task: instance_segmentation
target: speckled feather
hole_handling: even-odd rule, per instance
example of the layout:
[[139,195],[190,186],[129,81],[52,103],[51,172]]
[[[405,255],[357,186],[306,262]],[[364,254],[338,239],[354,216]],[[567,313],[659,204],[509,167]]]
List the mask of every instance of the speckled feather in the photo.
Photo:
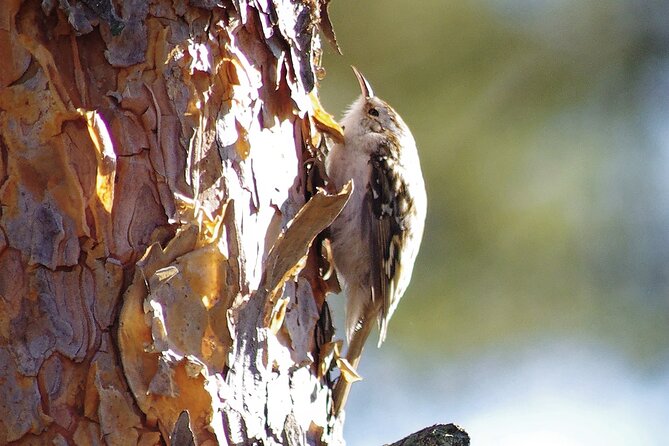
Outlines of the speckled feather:
[[354,189],[351,199],[331,228],[335,265],[347,296],[346,332],[349,340],[370,315],[377,319],[380,329],[379,346],[386,338],[388,323],[409,283],[422,236],[426,211],[426,195],[415,142],[406,124],[389,104],[371,94],[366,96],[362,82],[363,93],[351,106],[342,120],[345,137],[344,143],[334,146],[327,160],[327,170],[330,178],[338,188],[353,178]]

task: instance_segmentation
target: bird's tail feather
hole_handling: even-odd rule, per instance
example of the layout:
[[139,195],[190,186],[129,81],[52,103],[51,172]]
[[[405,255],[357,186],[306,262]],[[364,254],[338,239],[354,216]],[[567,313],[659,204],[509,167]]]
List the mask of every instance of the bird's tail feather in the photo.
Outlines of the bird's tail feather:
[[[364,348],[365,343],[371,332],[373,327],[376,323],[376,315],[371,311],[367,311],[365,316],[361,319],[359,324],[350,337],[346,358],[350,365],[356,370],[360,362],[361,355]],[[345,405],[350,391],[351,383],[347,381],[341,375],[333,392],[335,414],[339,414]]]

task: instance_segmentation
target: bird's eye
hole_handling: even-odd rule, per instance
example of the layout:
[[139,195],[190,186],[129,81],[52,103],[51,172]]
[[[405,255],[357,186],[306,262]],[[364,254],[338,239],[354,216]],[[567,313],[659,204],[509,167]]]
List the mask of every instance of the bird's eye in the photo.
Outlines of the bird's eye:
[[368,114],[372,116],[377,117],[379,116],[379,111],[375,108],[371,108],[368,110]]

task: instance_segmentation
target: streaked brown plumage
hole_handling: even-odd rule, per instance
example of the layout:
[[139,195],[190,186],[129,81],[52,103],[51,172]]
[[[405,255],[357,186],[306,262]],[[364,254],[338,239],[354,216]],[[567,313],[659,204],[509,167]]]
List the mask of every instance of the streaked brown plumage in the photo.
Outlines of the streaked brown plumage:
[[[363,93],[350,107],[343,118],[344,142],[334,146],[328,156],[326,165],[329,178],[338,189],[352,178],[354,187],[350,201],[330,228],[335,266],[347,296],[346,315],[346,332],[349,343],[346,357],[353,367],[357,368],[364,345],[374,323],[378,323],[380,329],[379,346],[385,340],[389,321],[409,283],[422,237],[427,205],[426,193],[415,142],[410,131],[402,119],[392,107],[376,96],[365,78],[353,67]],[[336,413],[340,411],[345,403],[351,384],[340,378],[334,393]]]

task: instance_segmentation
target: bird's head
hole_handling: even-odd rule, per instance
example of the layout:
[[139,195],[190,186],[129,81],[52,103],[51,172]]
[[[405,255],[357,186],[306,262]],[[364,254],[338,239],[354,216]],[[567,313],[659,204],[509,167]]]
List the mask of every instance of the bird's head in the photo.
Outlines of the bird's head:
[[360,85],[361,95],[350,107],[343,118],[342,123],[347,136],[357,137],[367,135],[379,135],[390,137],[401,138],[410,132],[402,119],[390,105],[375,95],[371,86],[364,76],[354,67],[352,67]]

